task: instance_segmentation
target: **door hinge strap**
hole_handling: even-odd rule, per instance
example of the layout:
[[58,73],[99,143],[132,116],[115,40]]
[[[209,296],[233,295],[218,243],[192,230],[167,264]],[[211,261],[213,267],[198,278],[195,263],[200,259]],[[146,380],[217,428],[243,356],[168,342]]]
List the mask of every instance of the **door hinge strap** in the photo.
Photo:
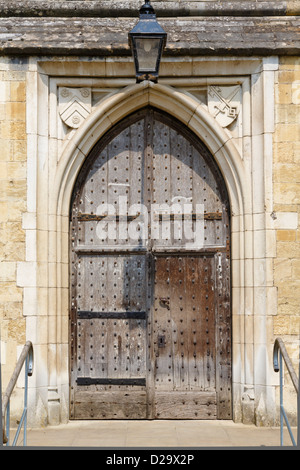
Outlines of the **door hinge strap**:
[[146,379],[144,378],[127,378],[129,379],[123,378],[118,379],[116,378],[97,378],[83,377],[79,377],[76,381],[77,385],[85,386],[92,385],[117,385],[117,386],[121,385],[144,386],[146,385]]
[[146,312],[144,311],[132,312],[133,311],[121,312],[107,312],[87,311],[78,311],[76,316],[80,319],[91,319],[95,318],[104,319],[138,319],[145,320],[146,318]]
[[132,215],[112,215],[108,214],[100,215],[95,214],[79,213],[77,217],[78,221],[84,222],[95,221],[99,221],[106,220],[104,221],[123,222],[129,222],[134,220],[140,216],[140,213]]
[[191,213],[169,214],[156,214],[154,218],[155,220],[164,221],[169,221],[182,220],[182,218],[195,221],[196,220],[202,220],[200,219],[209,220],[222,220],[222,213],[220,212],[206,212],[202,213]]

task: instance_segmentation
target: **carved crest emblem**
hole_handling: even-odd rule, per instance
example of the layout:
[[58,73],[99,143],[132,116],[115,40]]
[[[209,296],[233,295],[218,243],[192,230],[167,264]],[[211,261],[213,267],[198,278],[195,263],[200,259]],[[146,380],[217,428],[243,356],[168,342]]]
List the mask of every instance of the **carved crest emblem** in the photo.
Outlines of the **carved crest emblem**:
[[59,110],[60,116],[63,122],[68,126],[72,128],[78,128],[91,112],[92,108],[92,97],[91,88],[73,88],[61,87],[59,90]]
[[222,127],[226,127],[230,125],[237,117],[240,111],[241,89],[239,85],[233,86],[220,86],[214,85],[208,87],[208,110],[214,117]]

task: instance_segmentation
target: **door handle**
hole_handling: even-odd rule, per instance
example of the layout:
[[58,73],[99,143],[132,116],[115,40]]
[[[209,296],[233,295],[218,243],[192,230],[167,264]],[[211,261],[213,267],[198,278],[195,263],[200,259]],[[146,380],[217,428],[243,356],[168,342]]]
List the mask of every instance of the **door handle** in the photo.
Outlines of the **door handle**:
[[167,308],[169,311],[170,309],[170,303],[169,298],[164,298],[160,297],[159,300],[162,305],[163,306]]

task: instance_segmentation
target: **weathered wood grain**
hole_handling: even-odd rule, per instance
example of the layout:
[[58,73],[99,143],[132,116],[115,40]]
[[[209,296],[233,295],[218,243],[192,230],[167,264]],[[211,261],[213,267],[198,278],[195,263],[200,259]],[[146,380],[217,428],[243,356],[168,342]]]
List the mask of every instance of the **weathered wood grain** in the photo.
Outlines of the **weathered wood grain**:
[[183,392],[179,393],[169,392],[159,392],[156,396],[156,400],[155,404],[156,410],[156,416],[160,419],[216,419],[217,415],[217,411],[216,394],[213,392]]
[[90,391],[81,391],[76,393],[75,414],[75,419],[87,419],[87,415],[91,419],[146,419],[146,395],[145,391],[129,392],[125,390],[113,391],[100,391],[91,393]]

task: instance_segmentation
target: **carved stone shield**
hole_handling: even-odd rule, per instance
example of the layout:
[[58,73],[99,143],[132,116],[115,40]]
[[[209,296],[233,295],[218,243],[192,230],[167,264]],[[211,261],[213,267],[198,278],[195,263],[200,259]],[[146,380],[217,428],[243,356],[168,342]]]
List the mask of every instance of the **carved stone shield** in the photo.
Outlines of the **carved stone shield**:
[[78,128],[88,116],[91,112],[92,106],[92,96],[91,89],[87,87],[83,88],[73,88],[61,87],[59,91],[59,110],[60,116],[63,122],[69,127],[74,128]]
[[230,86],[220,86],[214,85],[208,87],[208,110],[214,117],[222,127],[226,127],[230,125],[238,116],[240,110],[241,90],[240,85]]

